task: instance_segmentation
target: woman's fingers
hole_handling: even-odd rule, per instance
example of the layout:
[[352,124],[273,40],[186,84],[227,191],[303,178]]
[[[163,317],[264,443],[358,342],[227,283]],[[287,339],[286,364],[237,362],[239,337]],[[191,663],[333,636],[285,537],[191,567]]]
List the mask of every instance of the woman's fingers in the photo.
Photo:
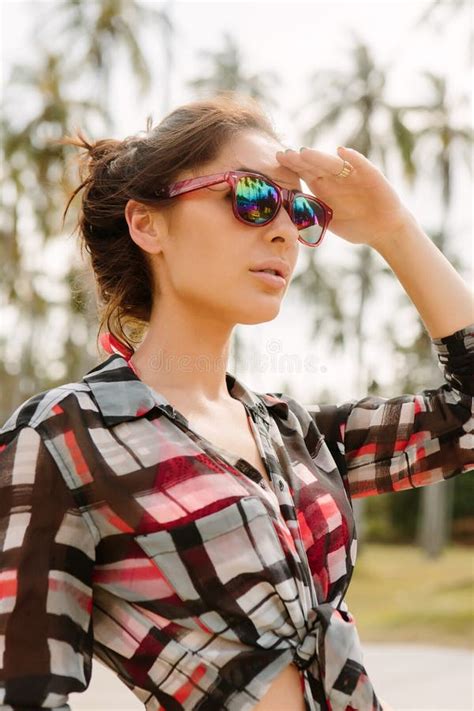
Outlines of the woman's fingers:
[[339,157],[314,149],[304,148],[299,152],[295,151],[279,152],[276,155],[277,159],[283,164],[299,172],[307,172],[316,177],[337,177],[344,166],[344,160],[348,161],[352,165],[354,173],[355,163],[351,163],[350,159],[356,151],[350,152],[346,149],[338,148]]

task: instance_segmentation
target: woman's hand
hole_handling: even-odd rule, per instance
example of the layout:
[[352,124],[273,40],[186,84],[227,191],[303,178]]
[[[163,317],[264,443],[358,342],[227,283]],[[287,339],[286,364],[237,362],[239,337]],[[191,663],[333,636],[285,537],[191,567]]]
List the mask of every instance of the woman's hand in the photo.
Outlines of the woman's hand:
[[[339,147],[338,152],[339,157],[317,150],[305,148],[301,151],[277,152],[276,157],[281,164],[297,173],[305,182],[313,194],[320,198],[333,209],[333,217],[328,230],[354,244],[361,243],[373,246],[381,240],[389,239],[391,235],[416,219],[404,205],[395,190],[378,168],[357,150]],[[348,161],[354,168],[347,177],[336,177],[343,167],[343,160]]]

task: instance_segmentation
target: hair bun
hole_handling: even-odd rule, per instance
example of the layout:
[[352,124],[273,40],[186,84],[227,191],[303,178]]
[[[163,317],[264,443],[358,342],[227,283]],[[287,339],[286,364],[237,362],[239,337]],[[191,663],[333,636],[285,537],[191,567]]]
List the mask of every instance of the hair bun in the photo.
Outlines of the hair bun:
[[78,129],[75,136],[68,136],[57,142],[66,145],[73,145],[79,148],[85,149],[86,153],[82,155],[81,162],[85,159],[89,164],[94,163],[108,163],[110,160],[118,157],[125,147],[125,142],[115,139],[100,139],[96,141],[90,141],[86,136],[81,129]]
[[92,160],[99,162],[107,162],[119,155],[123,147],[122,142],[115,139],[101,139],[91,144],[87,145],[86,147]]

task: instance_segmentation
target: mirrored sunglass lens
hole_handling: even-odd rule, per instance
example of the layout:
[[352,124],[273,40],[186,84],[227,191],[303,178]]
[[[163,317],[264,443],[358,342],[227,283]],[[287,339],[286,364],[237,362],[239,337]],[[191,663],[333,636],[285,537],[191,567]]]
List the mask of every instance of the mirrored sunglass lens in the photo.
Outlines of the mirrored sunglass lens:
[[274,214],[278,205],[278,194],[276,189],[264,180],[257,177],[247,176],[240,177],[236,185],[236,202],[238,213],[242,218],[250,223],[255,224],[263,223],[269,220]]
[[318,203],[303,196],[297,196],[294,201],[293,209],[294,211],[294,218],[297,225],[301,238],[310,244],[317,244],[322,235],[325,222],[325,213],[323,207]]

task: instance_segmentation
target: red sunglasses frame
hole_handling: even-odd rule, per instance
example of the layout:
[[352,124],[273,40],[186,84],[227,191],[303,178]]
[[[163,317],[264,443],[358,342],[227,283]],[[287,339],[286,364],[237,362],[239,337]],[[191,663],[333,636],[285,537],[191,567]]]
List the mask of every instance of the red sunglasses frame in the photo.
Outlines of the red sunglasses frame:
[[[158,199],[168,199],[206,187],[226,182],[232,187],[232,206],[234,215],[239,221],[248,226],[260,227],[269,224],[277,215],[283,204],[294,224],[296,224],[294,218],[293,205],[295,197],[302,196],[316,203],[322,207],[324,218],[324,225],[318,242],[314,244],[307,242],[298,234],[298,240],[306,246],[315,248],[320,246],[322,242],[329,224],[333,216],[333,211],[326,203],[312,195],[296,190],[283,188],[273,181],[259,173],[243,171],[227,171],[227,172],[187,179],[157,190],[154,193]],[[274,214],[265,222],[255,223],[248,222],[241,217],[238,212],[235,187],[239,179],[246,176],[256,177],[271,185],[276,189],[278,197],[278,204]]]

